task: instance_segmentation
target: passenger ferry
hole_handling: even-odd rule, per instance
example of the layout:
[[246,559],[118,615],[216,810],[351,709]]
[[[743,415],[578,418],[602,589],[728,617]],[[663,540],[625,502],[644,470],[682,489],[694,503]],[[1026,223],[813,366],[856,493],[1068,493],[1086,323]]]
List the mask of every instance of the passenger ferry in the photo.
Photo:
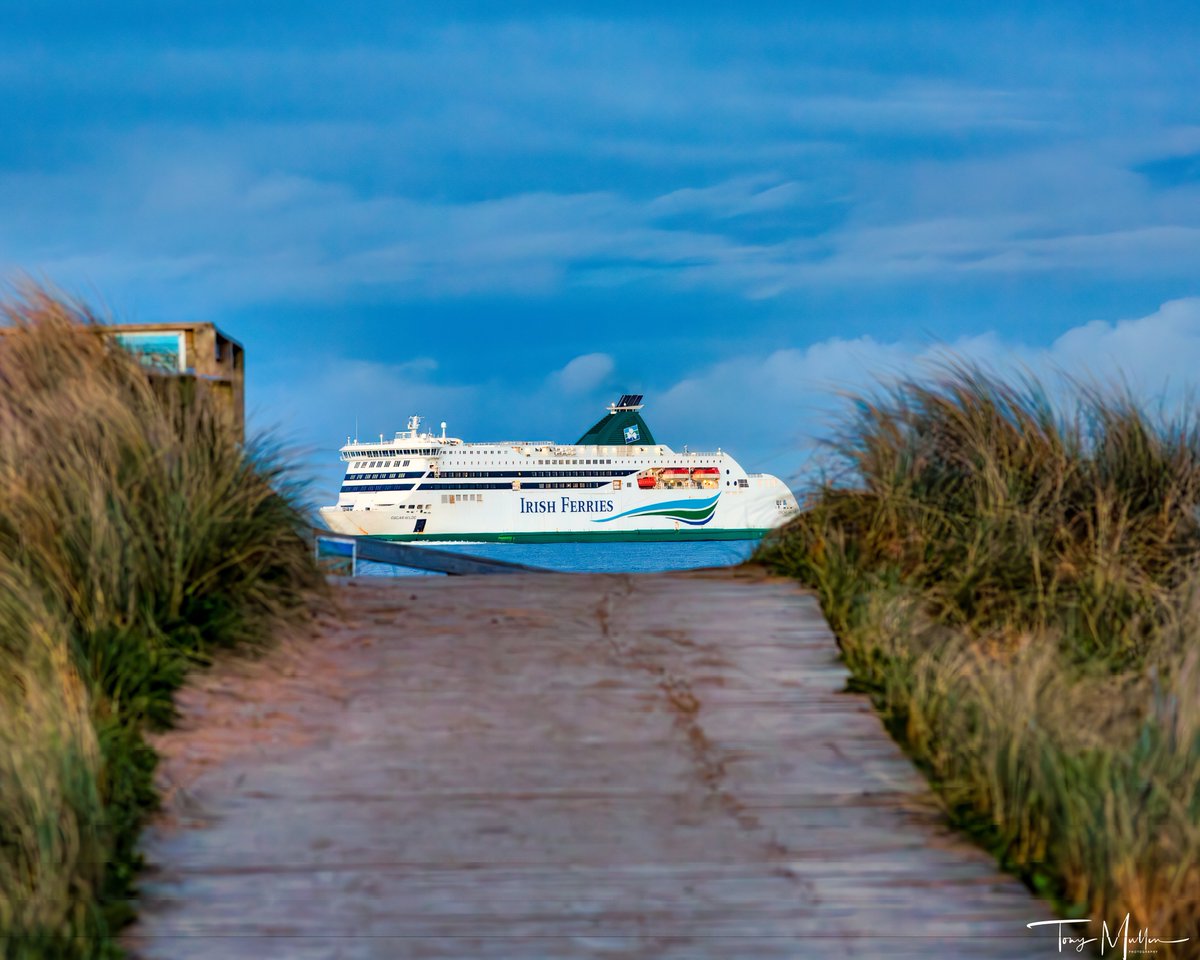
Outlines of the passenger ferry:
[[726,452],[678,452],[656,441],[641,415],[642,395],[625,395],[573,445],[536,441],[469,443],[447,436],[443,421],[440,436],[421,431],[421,417],[410,417],[407,430],[380,442],[348,441],[339,451],[346,470],[337,503],[319,511],[327,526],[334,532],[406,541],[498,541],[739,540],[756,538],[798,513],[797,501],[788,487],[774,476],[748,473]]

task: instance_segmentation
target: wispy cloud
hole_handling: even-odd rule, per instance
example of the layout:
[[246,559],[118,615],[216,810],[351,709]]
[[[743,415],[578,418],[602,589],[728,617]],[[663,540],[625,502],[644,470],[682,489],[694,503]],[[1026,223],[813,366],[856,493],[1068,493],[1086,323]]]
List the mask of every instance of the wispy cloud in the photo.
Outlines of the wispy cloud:
[[[1200,297],[1168,302],[1148,316],[1115,321],[1097,320],[1071,328],[1047,345],[1031,344],[993,330],[940,343],[892,341],[872,337],[832,338],[803,347],[734,354],[671,379],[661,378],[647,384],[647,415],[658,437],[678,449],[727,449],[751,469],[772,471],[799,483],[813,453],[831,436],[849,394],[870,392],[900,376],[927,376],[949,361],[964,361],[1009,378],[1033,374],[1054,390],[1064,390],[1070,380],[1128,391],[1148,404],[1184,402],[1200,384]],[[415,412],[446,420],[470,439],[496,437],[573,441],[624,385],[614,378],[622,358],[594,352],[576,357],[541,381],[519,391],[499,377],[466,383],[439,383],[431,360],[399,365],[357,361],[335,363],[273,391],[263,409],[290,411],[286,427],[310,449],[325,453],[310,462],[330,486],[335,481],[332,449],[348,431],[353,413],[361,417],[363,436],[394,432]]]
[[[0,87],[14,102],[39,100],[38,135],[48,150],[0,161],[0,261],[94,284],[184,295],[209,311],[231,303],[376,295],[423,298],[521,294],[546,295],[580,286],[640,284],[708,288],[751,299],[777,297],[816,285],[925,281],[940,284],[969,273],[1016,277],[1057,271],[1179,278],[1189,274],[1200,229],[1200,193],[1179,176],[1170,198],[1144,172],[1195,146],[1195,125],[1130,109],[1145,102],[1124,88],[1094,93],[1083,80],[1111,77],[1115,62],[1063,57],[1058,75],[1040,58],[1022,74],[1008,22],[927,31],[925,50],[897,27],[893,42],[925,56],[905,61],[857,24],[817,21],[780,46],[770,24],[721,26],[699,19],[693,36],[668,20],[637,22],[543,17],[497,23],[419,21],[403,36],[293,45],[178,43],[96,49],[83,59],[28,45],[5,57]],[[1179,91],[1132,58],[1144,87],[1168,104]],[[1088,119],[1108,96],[1124,113]],[[964,38],[974,43],[972,59],[958,57]]]
[[387,431],[422,412],[475,436],[538,433],[573,439],[615,388],[645,390],[663,435],[696,445],[727,444],[752,465],[783,468],[823,430],[833,389],[861,383],[867,370],[904,369],[937,352],[917,335],[933,328],[962,353],[1084,368],[1116,353],[1126,368],[1182,376],[1195,357],[1188,302],[1126,325],[1088,325],[1091,317],[1146,314],[1152,304],[1199,294],[1200,183],[1192,174],[1200,146],[1195,23],[996,8],[970,16],[957,5],[878,9],[872,17],[768,3],[738,12],[703,2],[675,10],[619,5],[600,16],[569,0],[553,5],[416,4],[355,10],[300,0],[280,14],[220,0],[194,10],[162,9],[146,24],[143,3],[115,0],[100,15],[79,4],[53,24],[17,12],[0,43],[0,271],[28,270],[100,296],[130,318],[210,317],[247,342],[258,422],[280,421],[303,442],[322,449],[354,428]]
[[870,392],[901,376],[930,376],[946,362],[968,362],[1008,379],[1032,374],[1056,392],[1073,382],[1126,391],[1149,406],[1184,402],[1200,384],[1200,297],[1168,302],[1148,316],[1112,322],[1099,320],[1073,327],[1044,347],[991,331],[942,343],[911,343],[866,337],[826,340],[804,348],[786,348],[763,355],[742,354],[698,370],[667,388],[655,401],[656,412],[673,435],[691,437],[695,444],[742,443],[752,461],[794,475],[808,456],[832,432],[847,394]]
[[615,369],[613,358],[606,353],[591,353],[576,357],[551,376],[550,381],[561,391],[568,394],[584,394],[592,392],[609,381]]

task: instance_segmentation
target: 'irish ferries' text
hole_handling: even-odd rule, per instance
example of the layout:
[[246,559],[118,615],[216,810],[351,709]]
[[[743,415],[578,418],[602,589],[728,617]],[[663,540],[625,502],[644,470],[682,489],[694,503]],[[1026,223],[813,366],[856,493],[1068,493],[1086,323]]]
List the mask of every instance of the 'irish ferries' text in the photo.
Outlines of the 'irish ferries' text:
[[559,500],[551,499],[530,500],[524,497],[520,498],[520,513],[604,513],[613,512],[615,503],[611,500],[577,499],[566,496],[562,496]]

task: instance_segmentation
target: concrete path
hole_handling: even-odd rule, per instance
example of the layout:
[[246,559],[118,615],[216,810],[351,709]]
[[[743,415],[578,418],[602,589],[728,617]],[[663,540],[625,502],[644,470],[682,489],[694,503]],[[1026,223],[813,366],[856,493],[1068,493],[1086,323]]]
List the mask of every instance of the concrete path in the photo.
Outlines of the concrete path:
[[163,818],[147,833],[141,919],[126,941],[143,958],[755,958],[1026,958],[1054,954],[1052,935],[1030,936],[1024,924],[1053,915],[982,853],[944,828],[921,780],[885,733],[865,698],[842,693],[846,674],[816,603],[791,583],[744,571],[685,575],[546,575],[353,581],[338,589],[343,616],[326,620],[316,640],[291,640],[259,662],[223,664],[182,693],[183,725],[160,740],[168,797]]

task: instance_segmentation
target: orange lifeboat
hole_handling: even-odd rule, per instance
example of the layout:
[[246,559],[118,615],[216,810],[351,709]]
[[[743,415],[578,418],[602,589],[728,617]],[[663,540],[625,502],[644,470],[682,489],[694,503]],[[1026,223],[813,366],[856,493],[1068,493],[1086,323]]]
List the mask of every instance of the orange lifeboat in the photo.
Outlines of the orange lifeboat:
[[719,476],[720,472],[719,468],[711,467],[706,467],[702,468],[697,468],[692,472],[697,476]]
[[677,477],[687,477],[690,472],[688,468],[668,468],[662,471],[666,476]]
[[651,489],[657,486],[657,477],[650,475],[638,477],[637,483],[639,488],[644,489]]

